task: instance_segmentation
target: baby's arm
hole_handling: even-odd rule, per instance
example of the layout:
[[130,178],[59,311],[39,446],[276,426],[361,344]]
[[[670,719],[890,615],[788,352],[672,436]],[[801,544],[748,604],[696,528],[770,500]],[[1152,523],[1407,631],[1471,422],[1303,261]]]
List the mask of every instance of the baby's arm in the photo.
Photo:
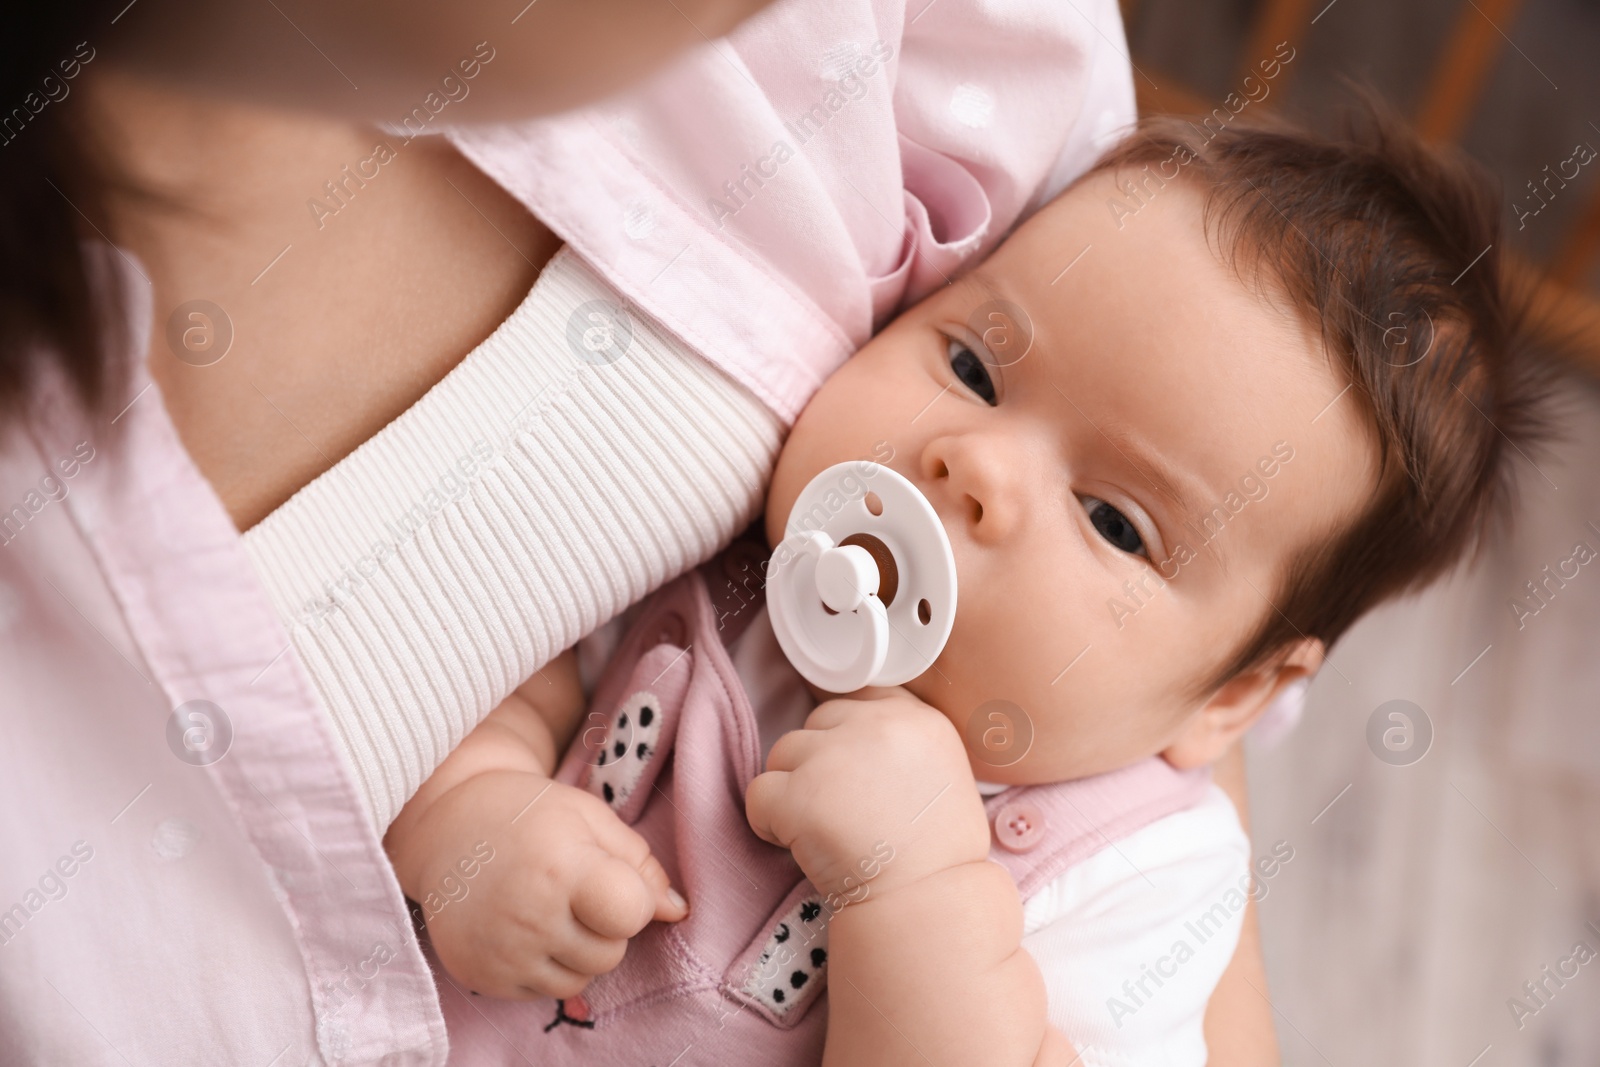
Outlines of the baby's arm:
[[[584,703],[572,649],[567,651],[512,693],[463,740],[406,805],[385,836],[385,845],[406,896],[422,903],[433,947],[445,969],[474,991],[518,1000],[537,995],[568,997],[577,994],[591,978],[617,966],[629,938],[653,919],[677,921],[688,907],[671,899],[667,876],[643,839],[597,797],[550,779],[581,720]],[[475,872],[468,881],[460,877],[464,858]],[[464,887],[464,893],[442,893],[445,886]]]
[[1073,1048],[1063,1035],[1047,1023],[1046,989],[1039,969],[1021,943],[1023,921],[1021,901],[1010,874],[988,859],[962,863],[845,907],[831,921],[829,932],[829,1018],[824,1067],[847,1067],[858,1064],[968,1064],[1066,1067],[1075,1061]]
[[[947,718],[902,689],[873,690],[874,698],[832,700],[818,706],[801,730],[783,735],[768,754],[767,772],[753,780],[746,794],[748,819],[758,836],[791,849],[797,862],[826,900],[853,899],[830,919],[828,954],[829,1016],[824,1062],[829,1067],[862,1064],[980,1063],[997,1067],[1072,1063],[1073,1053],[1063,1035],[1047,1026],[1045,987],[1038,968],[1021,945],[1023,924],[1020,898],[1008,872],[988,859],[990,830],[961,738]],[[884,844],[894,851],[882,864],[864,862],[885,853]],[[871,871],[862,894],[859,877]]]

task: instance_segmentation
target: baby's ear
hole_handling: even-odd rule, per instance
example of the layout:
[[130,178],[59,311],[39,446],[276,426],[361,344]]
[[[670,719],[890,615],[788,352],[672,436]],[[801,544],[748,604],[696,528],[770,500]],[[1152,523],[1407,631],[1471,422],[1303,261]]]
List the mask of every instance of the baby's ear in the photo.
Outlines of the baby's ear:
[[1239,674],[1224,684],[1185,724],[1177,738],[1160,754],[1174,767],[1185,769],[1207,765],[1219,759],[1262,715],[1285,686],[1299,679],[1314,674],[1324,659],[1324,646],[1318,638],[1301,638],[1268,662]]

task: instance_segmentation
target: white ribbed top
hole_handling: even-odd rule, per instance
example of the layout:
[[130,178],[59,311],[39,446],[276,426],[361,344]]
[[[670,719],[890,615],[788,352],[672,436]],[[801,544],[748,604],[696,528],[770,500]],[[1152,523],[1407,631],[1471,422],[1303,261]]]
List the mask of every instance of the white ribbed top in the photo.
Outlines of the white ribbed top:
[[546,662],[637,600],[712,555],[756,517],[784,431],[783,423],[746,390],[640,314],[614,311],[623,301],[577,257],[564,248],[549,262],[525,300],[499,328],[410,409],[245,534],[245,544],[333,721],[380,834],[422,782],[483,716]]

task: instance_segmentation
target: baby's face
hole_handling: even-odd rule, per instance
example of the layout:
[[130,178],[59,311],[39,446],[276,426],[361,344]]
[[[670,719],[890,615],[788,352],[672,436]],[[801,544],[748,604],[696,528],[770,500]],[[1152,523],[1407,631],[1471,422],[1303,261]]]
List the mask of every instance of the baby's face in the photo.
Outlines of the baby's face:
[[[1355,404],[1313,330],[1291,311],[1242,283],[1209,246],[1201,224],[1202,193],[1182,182],[1170,183],[1119,230],[1107,200],[1125,200],[1108,173],[1081,181],[1021,227],[986,263],[899,317],[825,382],[798,420],[779,459],[765,513],[768,538],[777,545],[797,494],[821,469],[846,460],[877,459],[917,484],[944,523],[958,565],[958,607],[951,637],[934,666],[906,686],[962,728],[977,778],[1012,783],[1059,781],[1111,770],[1158,752],[1185,766],[1215,757],[1207,715],[1239,695],[1228,687],[1209,700],[1188,695],[1263,618],[1293,556],[1350,517],[1375,483],[1376,456]],[[1008,701],[1032,728],[1032,741],[1020,761],[1015,746],[988,749],[968,720],[989,701]],[[1019,325],[996,301],[1023,309],[1032,331]]]

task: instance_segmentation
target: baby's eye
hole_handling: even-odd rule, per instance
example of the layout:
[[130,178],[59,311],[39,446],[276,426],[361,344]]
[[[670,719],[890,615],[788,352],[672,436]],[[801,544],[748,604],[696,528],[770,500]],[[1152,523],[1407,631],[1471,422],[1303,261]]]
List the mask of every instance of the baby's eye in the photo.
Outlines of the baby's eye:
[[995,388],[988,371],[981,359],[965,344],[955,339],[950,339],[947,350],[951,368],[966,386],[992,406],[997,404]]
[[1149,554],[1141,536],[1131,521],[1120,511],[1105,501],[1087,495],[1079,497],[1095,529],[1106,541],[1119,550],[1148,559]]

